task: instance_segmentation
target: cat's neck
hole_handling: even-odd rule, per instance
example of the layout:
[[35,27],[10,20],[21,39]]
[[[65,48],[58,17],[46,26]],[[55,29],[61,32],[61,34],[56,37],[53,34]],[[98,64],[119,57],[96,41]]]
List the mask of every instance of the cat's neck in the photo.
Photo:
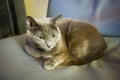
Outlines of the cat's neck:
[[56,45],[53,49],[53,52],[55,49],[56,53],[58,52],[62,52],[66,50],[67,50],[66,39],[65,39],[63,34],[62,33],[60,29],[60,36],[59,40]]

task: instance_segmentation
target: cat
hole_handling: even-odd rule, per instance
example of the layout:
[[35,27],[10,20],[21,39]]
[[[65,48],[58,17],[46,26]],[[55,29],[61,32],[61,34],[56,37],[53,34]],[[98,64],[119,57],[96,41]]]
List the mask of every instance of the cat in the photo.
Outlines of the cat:
[[27,16],[26,19],[26,24],[27,30],[26,35],[27,35],[25,43],[25,51],[30,55],[37,59],[46,59],[46,60],[43,65],[44,68],[48,70],[54,70],[52,69],[62,68],[68,66],[76,65],[77,66],[89,63],[94,60],[96,60],[102,57],[104,54],[107,47],[107,45],[104,39],[98,30],[92,25],[88,23],[80,21],[81,20],[66,18],[61,18],[62,15],[58,15],[58,16],[51,18],[39,19],[35,19],[30,16]]

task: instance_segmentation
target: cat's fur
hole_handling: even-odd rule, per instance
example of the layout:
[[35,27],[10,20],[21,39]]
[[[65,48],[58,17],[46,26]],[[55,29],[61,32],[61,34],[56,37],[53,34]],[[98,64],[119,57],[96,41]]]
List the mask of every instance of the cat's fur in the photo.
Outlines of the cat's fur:
[[36,20],[29,16],[28,15],[26,19],[27,29],[27,35],[25,47],[26,52],[33,57],[38,59],[43,58],[47,59],[47,61],[45,61],[43,66],[44,68],[49,70],[54,69],[59,67],[75,65],[82,65],[88,63],[92,61],[100,58],[103,56],[107,46],[104,39],[99,32],[93,25],[73,19],[65,19],[67,18],[59,19],[61,16],[60,14],[59,16],[52,18],[48,18],[44,19]]

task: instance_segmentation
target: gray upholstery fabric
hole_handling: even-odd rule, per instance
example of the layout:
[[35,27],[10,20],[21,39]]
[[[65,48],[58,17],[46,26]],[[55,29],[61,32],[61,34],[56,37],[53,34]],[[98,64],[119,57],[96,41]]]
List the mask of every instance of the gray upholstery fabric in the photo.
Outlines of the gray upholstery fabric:
[[[0,40],[0,80],[119,80],[120,78],[120,45],[118,44],[120,42],[120,38],[115,38],[117,37],[107,39],[107,42],[110,44],[117,44],[116,48],[115,48],[107,54],[101,59],[82,66],[75,66],[64,68],[65,69],[51,70],[51,71],[43,69],[40,64],[41,63],[25,53],[23,49],[24,39],[25,41],[25,35],[19,35],[21,36],[17,36]],[[117,41],[118,43],[116,43]]]

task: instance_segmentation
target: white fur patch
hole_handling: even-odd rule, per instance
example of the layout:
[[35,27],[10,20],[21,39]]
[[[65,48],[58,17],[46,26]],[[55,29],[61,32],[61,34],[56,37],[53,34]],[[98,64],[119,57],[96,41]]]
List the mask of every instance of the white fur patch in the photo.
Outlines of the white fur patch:
[[58,33],[57,43],[60,39],[61,33],[59,28],[57,27],[57,28],[59,35]]

